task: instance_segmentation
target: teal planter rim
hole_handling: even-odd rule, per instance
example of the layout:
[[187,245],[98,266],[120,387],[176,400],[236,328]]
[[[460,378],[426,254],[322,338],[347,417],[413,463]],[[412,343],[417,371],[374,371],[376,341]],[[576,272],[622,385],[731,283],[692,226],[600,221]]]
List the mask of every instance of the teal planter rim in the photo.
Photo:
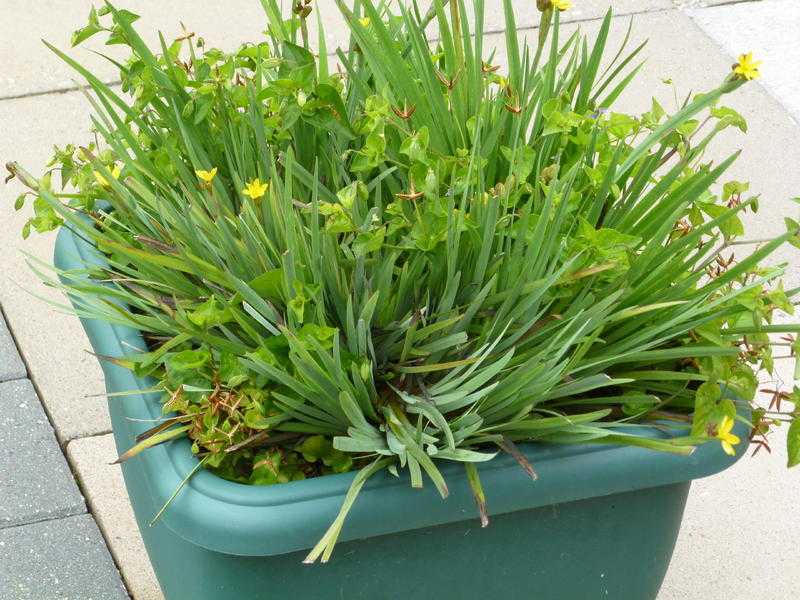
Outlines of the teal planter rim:
[[[263,487],[230,482],[201,468],[186,484],[159,520],[176,535],[207,550],[238,556],[273,556],[312,548],[335,517],[355,473],[346,473]],[[521,444],[520,448],[536,470],[540,478],[533,482],[512,457],[501,455],[479,467],[490,516],[578,500],[683,482],[711,475],[728,468],[746,452],[749,432],[745,423],[737,422],[734,432],[744,440],[733,457],[724,454],[719,444],[706,443],[689,456],[678,456],[628,446]],[[470,519],[479,519],[463,466],[439,463],[451,494],[443,500],[428,480],[422,490],[412,489],[406,477],[395,478],[384,471],[366,483],[342,530],[340,541],[355,540]],[[129,440],[152,426],[151,420],[162,417],[159,395],[149,392],[154,381],[136,377],[133,373],[108,361],[101,361],[108,393],[138,390],[142,393],[109,398],[109,403],[122,402],[124,417],[112,420],[116,440]],[[163,506],[198,463],[187,439],[154,447],[124,463],[123,471],[135,461],[142,470],[155,506]],[[95,320],[80,319],[96,354],[115,358],[146,347],[140,333],[132,328]],[[58,269],[80,271],[89,266],[104,265],[105,259],[90,243],[65,227],[57,237],[54,261]],[[669,437],[662,430],[644,426],[639,429],[654,437]]]

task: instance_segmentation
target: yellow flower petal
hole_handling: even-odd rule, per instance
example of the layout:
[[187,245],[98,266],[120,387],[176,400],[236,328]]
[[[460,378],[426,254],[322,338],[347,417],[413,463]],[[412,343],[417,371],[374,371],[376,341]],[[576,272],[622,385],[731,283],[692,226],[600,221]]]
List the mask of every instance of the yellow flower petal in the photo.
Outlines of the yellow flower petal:
[[371,23],[371,21],[369,17],[359,18],[358,20],[361,25],[366,28],[367,26],[368,28]]
[[734,74],[745,80],[750,80],[757,79],[760,75],[759,68],[763,61],[754,61],[752,52],[739,55],[738,62],[734,65],[733,70]]
[[242,193],[242,194],[249,197],[254,200],[258,200],[264,196],[268,188],[268,183],[263,183],[257,178],[247,183]]
[[215,167],[208,171],[204,170],[196,170],[196,174],[203,182],[207,183],[211,183],[215,177],[217,173],[217,168]]
[[741,441],[739,437],[733,434],[727,434],[724,438],[726,442],[730,443],[732,445],[738,445]]
[[560,11],[564,11],[570,9],[572,6],[572,0],[552,0],[552,7]]
[[725,416],[719,424],[716,437],[719,439],[723,449],[727,454],[732,456],[735,455],[735,451],[734,446],[739,444],[741,440],[739,437],[731,433],[731,431],[735,423],[733,419],[729,416]]
[[719,426],[718,431],[718,437],[722,438],[728,435],[733,428],[734,422],[732,418],[728,416],[724,416]]
[[[94,170],[93,173],[98,184],[104,187],[110,187],[110,183],[103,174],[98,171]],[[121,166],[117,165],[113,165],[110,170],[112,176],[114,179],[118,179],[121,173]]]

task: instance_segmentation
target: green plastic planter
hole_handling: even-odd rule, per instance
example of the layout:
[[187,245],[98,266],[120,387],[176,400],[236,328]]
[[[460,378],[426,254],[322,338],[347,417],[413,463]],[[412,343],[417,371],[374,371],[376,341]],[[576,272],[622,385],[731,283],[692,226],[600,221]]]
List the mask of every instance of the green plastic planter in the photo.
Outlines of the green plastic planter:
[[[200,469],[153,527],[148,523],[197,463],[186,440],[155,447],[122,465],[125,482],[146,547],[163,592],[169,600],[367,599],[462,600],[493,598],[537,600],[654,600],[670,561],[691,480],[716,473],[730,466],[747,449],[741,443],[737,457],[727,457],[718,444],[706,444],[687,458],[627,447],[529,445],[521,447],[540,475],[533,483],[512,458],[503,455],[479,467],[491,517],[491,525],[482,530],[463,469],[457,464],[442,467],[451,492],[443,502],[431,484],[422,490],[411,489],[407,480],[380,473],[367,483],[349,516],[330,564],[306,566],[301,561],[335,516],[354,474],[334,475],[269,487],[248,486],[226,481]],[[145,421],[162,416],[158,395],[144,393],[153,384],[108,361],[102,361],[108,393],[143,389],[143,393],[110,398],[109,408],[118,451],[132,447],[136,435],[153,425]],[[119,356],[145,346],[141,335],[132,329],[86,320],[82,322],[97,355]],[[56,241],[55,264],[62,269],[78,269],[104,261],[91,245],[64,228]],[[737,423],[737,434],[747,440],[745,427]],[[652,436],[666,435],[651,429]]]

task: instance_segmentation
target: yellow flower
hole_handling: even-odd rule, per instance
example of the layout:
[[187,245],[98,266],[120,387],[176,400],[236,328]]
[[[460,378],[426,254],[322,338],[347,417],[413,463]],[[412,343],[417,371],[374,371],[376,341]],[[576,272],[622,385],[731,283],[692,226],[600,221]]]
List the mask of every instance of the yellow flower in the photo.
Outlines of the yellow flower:
[[552,7],[560,11],[566,11],[572,7],[572,0],[551,0]]
[[728,455],[735,456],[735,451],[734,446],[740,443],[740,438],[737,436],[731,433],[731,431],[734,425],[734,421],[730,416],[725,416],[722,420],[718,428],[717,437],[720,441],[723,449]]
[[366,17],[358,19],[359,23],[364,27],[369,27],[371,21],[369,17]]
[[[95,170],[93,172],[98,183],[103,187],[110,187],[109,181],[105,178],[103,174]],[[115,164],[111,169],[111,174],[114,179],[118,179],[121,173],[121,166]]]
[[208,171],[204,170],[196,170],[196,174],[198,178],[207,184],[211,183],[215,177],[217,173],[217,168],[215,167]]
[[760,77],[760,73],[759,68],[763,61],[754,61],[752,53],[740,54],[738,61],[734,66],[733,70],[736,75],[748,81]]
[[254,200],[257,200],[263,197],[268,188],[268,183],[263,183],[257,178],[247,183],[245,189],[241,191],[244,195],[249,197]]

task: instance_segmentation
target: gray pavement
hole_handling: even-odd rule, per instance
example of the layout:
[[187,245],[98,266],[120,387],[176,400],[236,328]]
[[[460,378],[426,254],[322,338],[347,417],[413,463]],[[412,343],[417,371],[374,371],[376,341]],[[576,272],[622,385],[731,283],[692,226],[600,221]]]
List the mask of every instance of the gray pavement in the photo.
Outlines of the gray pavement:
[[[17,408],[1,412],[4,419],[18,419],[22,426],[0,421],[0,558],[9,545],[28,560],[0,561],[0,600],[100,599],[120,597],[119,577],[100,536],[101,531],[134,600],[162,600],[142,546],[118,466],[109,465],[115,454],[105,403],[102,376],[77,319],[54,306],[64,301],[57,291],[42,286],[28,268],[23,250],[34,260],[50,261],[54,236],[35,236],[23,243],[18,234],[27,215],[10,210],[20,185],[0,186],[0,235],[5,251],[0,266],[0,302],[25,364],[0,320],[0,383],[0,406],[18,401]],[[731,179],[751,180],[751,191],[761,194],[761,211],[749,219],[753,238],[773,235],[783,230],[783,216],[798,216],[798,207],[789,199],[800,194],[800,103],[800,0],[616,0],[611,44],[620,42],[633,14],[635,41],[649,38],[646,69],[620,100],[622,110],[648,111],[652,95],[672,109],[673,88],[661,81],[670,77],[679,96],[708,89],[727,74],[736,54],[751,51],[764,62],[762,81],[745,86],[726,101],[750,121],[748,136],[726,131],[712,157],[717,159],[741,147],[743,154],[729,174]],[[659,600],[694,600],[701,598],[788,600],[800,597],[800,565],[796,560],[800,526],[796,503],[800,493],[800,470],[787,474],[781,434],[773,439],[774,454],[742,460],[730,472],[694,483],[675,555]],[[89,106],[80,92],[75,91],[71,73],[40,44],[39,37],[66,48],[70,31],[85,22],[90,0],[41,0],[4,4],[0,32],[0,162],[16,159],[35,171],[46,161],[53,142],[87,140]],[[142,13],[141,30],[163,29],[169,37],[180,32],[179,19],[213,45],[229,48],[258,37],[265,26],[257,0],[197,3],[189,0],[162,3],[129,0],[116,3]],[[564,14],[567,31],[579,26],[591,36],[611,0],[575,0],[575,8]],[[319,0],[330,51],[346,38],[332,0]],[[534,37],[534,0],[514,0],[522,37]],[[101,573],[102,589],[84,593],[63,582],[90,580],[69,560],[82,555],[86,573]],[[72,52],[111,82],[116,76],[112,66],[86,49]],[[489,10],[486,29],[498,32],[486,44],[502,47],[502,10]],[[799,253],[788,249],[778,258],[791,264],[787,285],[800,286]],[[780,361],[774,378],[792,384],[790,361]],[[91,511],[89,516],[64,459],[62,446]],[[56,538],[51,528],[62,522],[71,539]],[[25,375],[26,364],[42,402],[43,411]],[[116,48],[89,44],[88,48],[114,53]],[[56,543],[66,549],[61,553],[42,546]]]
[[796,122],[800,123],[800,42],[800,4],[795,0],[763,0],[758,3],[740,3],[692,10],[688,13],[702,30],[718,44],[727,55],[733,56],[746,51],[752,51],[758,59],[763,61],[761,84],[784,105]]
[[111,559],[102,537],[91,515],[83,514],[62,519],[39,522],[24,526],[0,529],[0,549],[3,559],[0,569],[0,597],[4,600],[128,600],[129,596]]
[[75,515],[86,512],[85,504],[64,457],[59,448],[47,418],[30,381],[25,378],[0,383],[0,468],[3,484],[0,488],[0,526],[5,527]]
[[0,375],[5,381],[0,382],[0,558],[0,600],[121,600],[129,598],[109,551],[92,515],[88,513],[86,505],[34,388],[26,373],[23,363],[0,315]]
[[[91,0],[38,0],[11,7],[13,13],[0,20],[0,56],[8,58],[0,75],[0,98],[11,98],[74,88],[76,84],[73,72],[56,58],[40,41],[45,39],[63,49],[69,47],[69,32],[85,24],[91,6],[98,3]],[[202,35],[210,45],[232,50],[240,43],[260,38],[265,27],[264,14],[258,0],[234,0],[227,2],[205,2],[201,5],[191,0],[174,0],[170,2],[157,3],[140,0],[121,0],[114,3],[118,8],[127,8],[142,15],[137,27],[149,43],[158,44],[157,31],[162,30],[167,38],[182,34],[181,21],[188,30]],[[91,52],[96,51],[113,58],[119,58],[119,50],[91,39],[72,53],[105,81],[112,81],[118,76],[115,67],[104,58]],[[343,22],[333,0],[318,0],[328,48],[332,50],[346,41]],[[608,8],[609,0],[579,0],[571,11],[564,14],[564,21],[581,20],[600,17]],[[614,0],[615,12],[620,15],[669,8],[672,0]],[[519,26],[530,28],[538,18],[534,0],[513,0]],[[503,11],[489,8],[495,0],[488,0],[485,26],[487,31],[502,31]],[[317,40],[316,23],[313,18],[310,24],[311,40]],[[430,0],[420,0],[421,11],[430,6]],[[23,36],[18,32],[31,32]]]
[[26,372],[25,367],[17,351],[16,346],[5,322],[0,313],[0,382],[23,378],[26,377]]

